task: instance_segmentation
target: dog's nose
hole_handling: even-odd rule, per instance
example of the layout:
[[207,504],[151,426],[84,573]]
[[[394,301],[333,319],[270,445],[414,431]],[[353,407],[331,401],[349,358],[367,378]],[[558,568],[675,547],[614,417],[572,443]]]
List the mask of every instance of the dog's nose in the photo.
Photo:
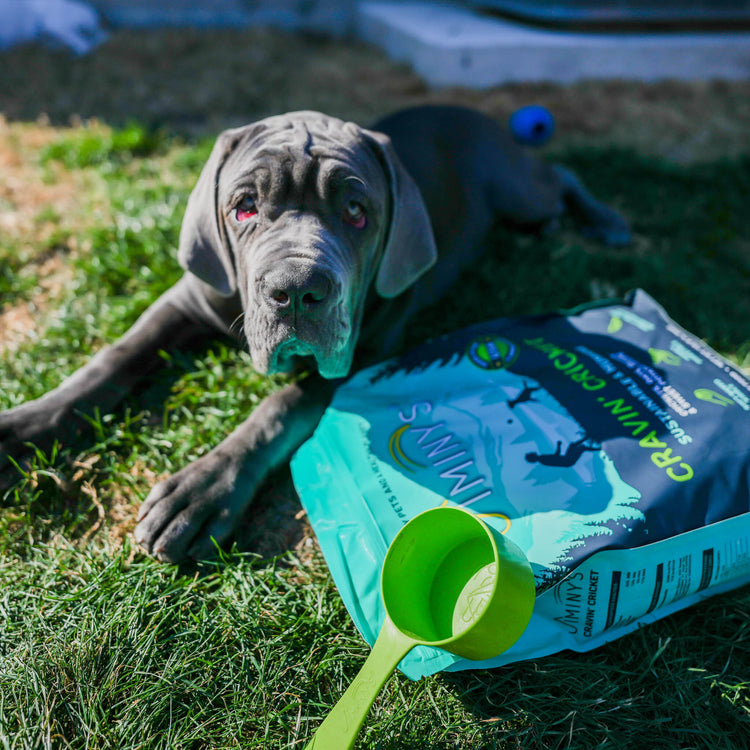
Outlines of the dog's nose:
[[264,277],[261,284],[266,300],[280,312],[287,309],[297,311],[308,311],[318,307],[322,307],[331,295],[332,287],[332,282],[327,274],[317,269],[308,269],[303,271],[280,268],[267,273]]

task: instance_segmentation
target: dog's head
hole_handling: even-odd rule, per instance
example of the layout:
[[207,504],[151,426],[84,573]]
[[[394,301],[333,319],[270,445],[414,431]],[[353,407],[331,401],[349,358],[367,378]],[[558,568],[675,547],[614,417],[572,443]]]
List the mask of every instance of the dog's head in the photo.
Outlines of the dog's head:
[[313,357],[321,376],[331,379],[348,374],[358,338],[365,300],[371,283],[382,297],[397,297],[436,261],[436,250],[429,219],[418,188],[399,161],[387,136],[318,113],[297,111],[221,133],[189,199],[180,237],[179,257],[181,265],[224,296],[240,295],[245,312],[244,329],[255,368],[261,373],[288,372],[300,357]]

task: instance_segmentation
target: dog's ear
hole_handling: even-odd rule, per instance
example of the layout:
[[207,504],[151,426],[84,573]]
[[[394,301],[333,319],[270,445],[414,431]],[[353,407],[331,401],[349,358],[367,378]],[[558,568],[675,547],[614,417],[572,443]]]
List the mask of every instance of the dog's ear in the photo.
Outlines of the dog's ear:
[[363,131],[376,149],[389,179],[391,194],[391,215],[380,266],[375,281],[375,288],[380,296],[390,298],[399,295],[413,283],[437,261],[437,250],[429,217],[420,190],[399,159],[389,138],[384,134],[372,131]]
[[232,296],[237,289],[234,259],[219,203],[219,182],[221,171],[228,157],[234,150],[244,134],[246,127],[222,132],[219,136],[192,192],[189,197],[180,233],[178,259],[181,266],[215,289],[220,294],[227,297]]

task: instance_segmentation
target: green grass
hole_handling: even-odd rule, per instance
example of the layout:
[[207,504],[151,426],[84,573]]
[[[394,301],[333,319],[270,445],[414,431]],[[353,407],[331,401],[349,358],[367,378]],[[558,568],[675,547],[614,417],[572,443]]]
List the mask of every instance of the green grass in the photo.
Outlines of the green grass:
[[166,139],[163,134],[149,131],[138,123],[131,123],[124,128],[118,130],[86,127],[71,130],[67,137],[61,137],[44,149],[40,156],[43,163],[49,161],[59,161],[70,169],[97,166],[107,171],[136,157],[150,156],[163,150],[166,146]]
[[[269,558],[234,551],[214,563],[187,569],[155,563],[133,547],[125,532],[153,480],[208,450],[277,383],[253,375],[248,357],[222,344],[201,358],[173,357],[170,376],[157,381],[119,413],[95,419],[92,442],[82,451],[40,455],[28,477],[0,503],[0,748],[300,748],[360,667],[368,650],[351,623],[319,552],[305,548]],[[383,750],[503,748],[746,748],[750,743],[750,594],[746,589],[714,598],[588,654],[565,653],[492,671],[437,675],[414,684],[399,675],[388,683],[368,719],[357,747]],[[745,214],[750,201],[750,158],[680,168],[625,151],[575,151],[560,154],[596,192],[633,218],[637,239],[631,248],[611,251],[583,239],[568,226],[555,237],[522,237],[499,227],[491,234],[489,258],[461,280],[466,293],[424,314],[412,331],[413,341],[481,318],[570,307],[602,294],[616,295],[643,286],[680,322],[741,365],[750,367],[750,232]],[[65,258],[73,268],[72,281],[38,313],[36,333],[12,351],[0,353],[0,408],[13,405],[53,387],[106,341],[121,333],[157,294],[179,277],[174,250],[185,200],[211,144],[191,145],[131,126],[124,131],[67,129],[38,157],[40,167],[90,173],[106,195],[81,197],[107,201],[101,220],[66,229],[79,247]],[[9,305],[15,293],[33,300],[35,289],[18,263],[0,267],[0,299]],[[25,249],[28,258],[45,257],[55,249],[47,235]]]

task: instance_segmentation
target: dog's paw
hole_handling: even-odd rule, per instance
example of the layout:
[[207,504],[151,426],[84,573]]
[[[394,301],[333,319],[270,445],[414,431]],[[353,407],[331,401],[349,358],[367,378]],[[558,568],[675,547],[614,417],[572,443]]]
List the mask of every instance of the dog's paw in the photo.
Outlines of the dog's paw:
[[610,247],[624,247],[632,244],[632,231],[629,223],[622,215],[606,206],[602,206],[596,222],[582,226],[581,231],[584,235],[597,240]]
[[66,420],[64,411],[43,398],[36,401],[31,401],[0,413],[0,491],[6,491],[15,485],[21,478],[38,450],[49,452],[56,442],[65,442],[68,436],[70,420]]
[[163,562],[177,563],[187,559],[201,560],[215,557],[219,546],[230,536],[252,498],[253,488],[241,480],[231,461],[213,451],[154,486],[140,509],[134,538],[147,552]]

